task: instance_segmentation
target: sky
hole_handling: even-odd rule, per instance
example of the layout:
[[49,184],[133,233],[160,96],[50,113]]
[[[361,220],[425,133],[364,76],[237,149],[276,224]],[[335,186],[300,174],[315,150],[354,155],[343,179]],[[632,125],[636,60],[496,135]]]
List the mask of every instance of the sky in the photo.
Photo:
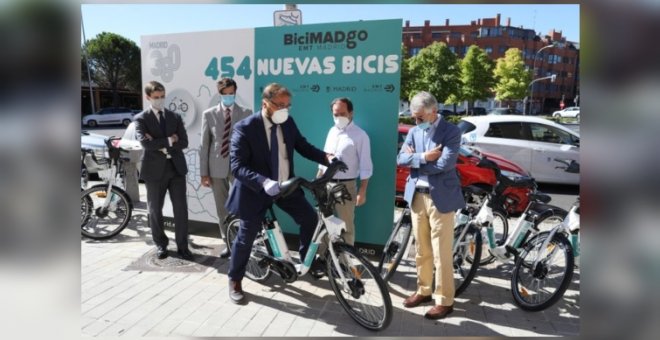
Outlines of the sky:
[[[283,4],[267,5],[245,4],[238,5],[216,4],[81,4],[82,20],[81,43],[84,37],[91,39],[102,32],[112,32],[132,40],[140,46],[140,36],[145,35],[264,27],[273,26],[273,12],[285,9]],[[501,24],[506,26],[506,20],[510,17],[512,26],[532,29],[544,36],[553,29],[560,31],[570,41],[579,42],[580,28],[579,14],[580,8],[577,4],[559,5],[505,5],[501,4],[487,5],[400,4],[396,5],[374,4],[365,5],[327,4],[318,5],[302,4],[297,7],[302,13],[303,24],[308,24],[365,20],[393,19],[400,18],[404,22],[409,20],[411,26],[423,26],[425,20],[430,20],[431,25],[444,25],[446,19],[450,19],[450,25],[467,25],[481,18],[494,18],[497,14],[501,14]]]

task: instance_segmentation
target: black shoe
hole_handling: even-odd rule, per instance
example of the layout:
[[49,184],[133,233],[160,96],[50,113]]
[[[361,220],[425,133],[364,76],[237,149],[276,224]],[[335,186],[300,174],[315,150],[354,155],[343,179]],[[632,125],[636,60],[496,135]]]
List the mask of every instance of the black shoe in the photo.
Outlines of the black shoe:
[[231,301],[236,304],[240,304],[244,301],[245,297],[242,289],[241,282],[242,281],[234,281],[230,280],[229,283],[229,296]]
[[327,274],[326,271],[326,267],[327,265],[325,260],[320,258],[315,258],[317,259],[314,259],[310,268],[310,274],[314,277],[318,279],[323,277],[323,276]]
[[226,247],[219,255],[219,257],[225,259],[225,258],[229,258],[231,254],[231,252],[229,247]]
[[192,260],[193,258],[193,253],[188,249],[184,249],[182,250],[178,250],[177,252],[181,258],[185,259],[186,260]]
[[168,257],[168,252],[166,247],[157,246],[157,252],[156,252],[158,260],[159,259],[164,259]]

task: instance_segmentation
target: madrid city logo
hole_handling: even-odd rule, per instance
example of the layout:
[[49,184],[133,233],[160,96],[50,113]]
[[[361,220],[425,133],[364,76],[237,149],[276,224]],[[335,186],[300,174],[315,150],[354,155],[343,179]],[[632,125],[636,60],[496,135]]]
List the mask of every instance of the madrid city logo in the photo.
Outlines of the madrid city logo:
[[174,71],[178,70],[181,64],[181,58],[180,47],[176,44],[170,44],[166,41],[158,41],[154,42],[150,42],[149,46],[151,50],[150,57],[152,67],[150,69],[152,75],[156,77],[160,77],[163,82],[168,83],[173,80],[174,75]]

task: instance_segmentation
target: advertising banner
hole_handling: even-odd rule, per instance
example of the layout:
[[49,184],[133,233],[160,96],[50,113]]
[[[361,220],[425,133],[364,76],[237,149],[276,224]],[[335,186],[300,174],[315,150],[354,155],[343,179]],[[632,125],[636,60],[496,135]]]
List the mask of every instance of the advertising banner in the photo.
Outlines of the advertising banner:
[[[369,245],[382,245],[392,229],[397,143],[397,119],[400,77],[402,20],[381,20],[218,31],[142,36],[142,84],[155,79],[166,86],[166,106],[183,117],[189,138],[189,147],[185,152],[189,168],[187,190],[190,220],[218,224],[212,192],[200,184],[199,165],[199,150],[202,112],[220,101],[215,82],[223,77],[232,77],[238,84],[237,103],[258,112],[261,107],[261,92],[268,83],[277,82],[287,87],[293,94],[290,112],[302,133],[312,144],[322,149],[329,129],[333,124],[330,102],[337,97],[349,97],[354,105],[354,122],[367,132],[370,139],[374,171],[369,183],[366,205],[356,208],[356,242],[365,246],[361,251],[373,253]],[[296,154],[294,161],[296,175],[309,179],[315,177],[318,165]],[[298,234],[298,228],[286,214],[278,211],[278,217],[285,233]],[[171,216],[169,197],[166,201],[165,216]]]

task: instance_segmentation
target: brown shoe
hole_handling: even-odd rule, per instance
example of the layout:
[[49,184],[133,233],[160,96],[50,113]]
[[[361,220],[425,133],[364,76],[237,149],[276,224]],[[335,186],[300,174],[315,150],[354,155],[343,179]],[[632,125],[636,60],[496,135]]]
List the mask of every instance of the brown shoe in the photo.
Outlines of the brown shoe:
[[229,295],[230,299],[233,303],[240,304],[243,302],[245,297],[242,288],[241,281],[234,281],[230,280],[229,283]]
[[427,312],[424,317],[428,319],[435,319],[433,320],[441,319],[445,317],[452,312],[453,312],[453,305],[451,306],[445,306],[437,305],[433,307],[428,311]]
[[427,296],[420,295],[416,293],[414,293],[414,294],[405,299],[403,303],[404,307],[408,308],[412,308],[417,306],[421,304],[421,303],[428,302],[432,301],[432,297],[431,295]]

